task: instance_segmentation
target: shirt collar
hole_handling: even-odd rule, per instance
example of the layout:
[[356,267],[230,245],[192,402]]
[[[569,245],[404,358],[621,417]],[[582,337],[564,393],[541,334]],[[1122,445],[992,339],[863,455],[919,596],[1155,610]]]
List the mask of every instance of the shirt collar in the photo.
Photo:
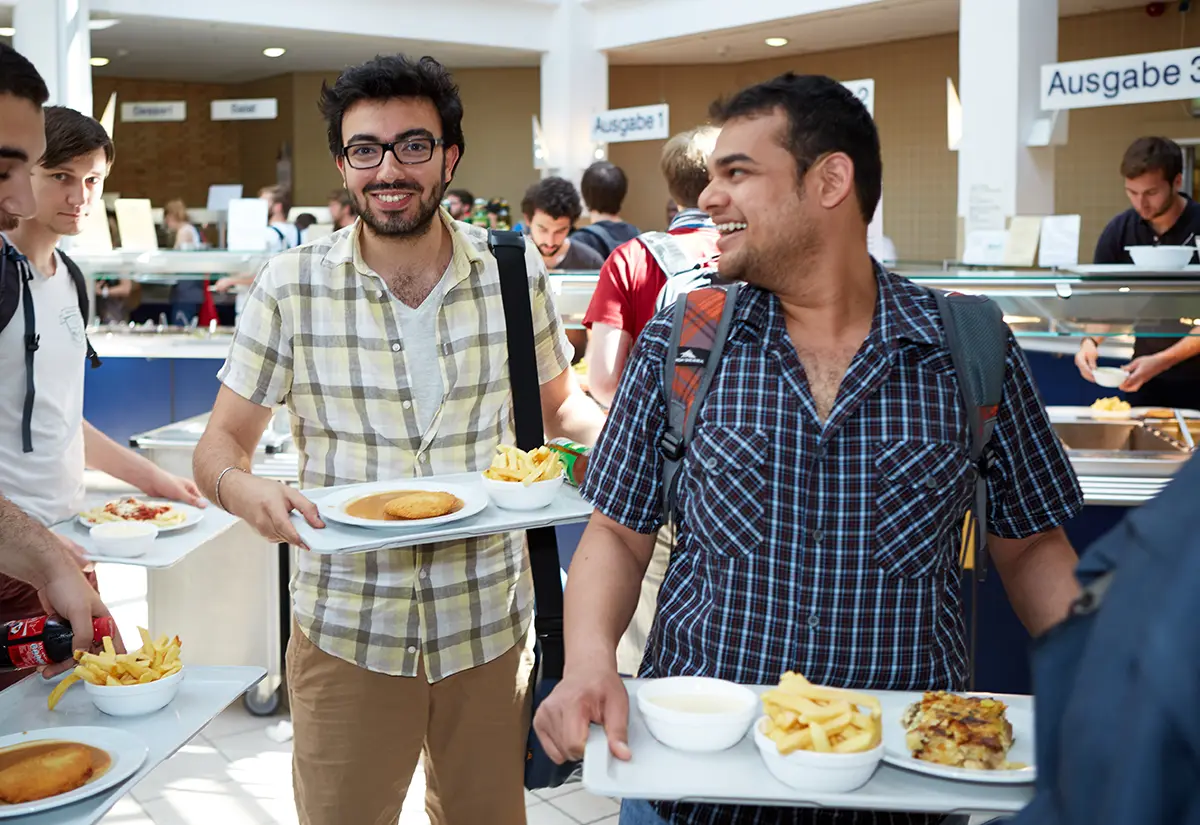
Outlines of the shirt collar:
[[[452,260],[449,268],[450,278],[447,288],[453,287],[473,274],[477,268],[484,265],[483,258],[470,240],[463,236],[460,226],[443,207],[438,210],[438,217],[450,233],[453,246]],[[330,267],[348,266],[361,275],[367,277],[379,277],[361,256],[360,234],[363,230],[363,222],[358,218],[351,226],[338,231],[332,244],[322,261]]]
[[668,232],[680,229],[711,228],[715,226],[710,216],[705,212],[697,208],[688,208],[679,211],[668,227]]
[[[895,347],[897,340],[905,340],[920,344],[935,345],[941,343],[942,339],[936,307],[923,304],[917,297],[922,288],[901,277],[886,271],[878,262],[874,262],[877,287],[877,299],[871,335],[878,335],[880,340],[889,350]],[[747,286],[735,312],[735,328],[743,328],[758,336],[778,325],[781,329],[784,321],[778,299],[771,292],[752,286]]]

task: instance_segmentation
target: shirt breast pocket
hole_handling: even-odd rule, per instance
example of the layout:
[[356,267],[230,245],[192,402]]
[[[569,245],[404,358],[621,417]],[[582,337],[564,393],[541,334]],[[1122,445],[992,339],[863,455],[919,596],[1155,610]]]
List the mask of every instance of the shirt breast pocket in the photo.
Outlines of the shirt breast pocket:
[[767,509],[766,494],[766,476],[768,440],[762,432],[703,428],[698,430],[688,452],[690,493],[684,503],[684,514],[701,544],[719,554],[742,558],[759,547],[764,540]]
[[884,571],[897,577],[917,578],[929,575],[935,570],[947,535],[951,532],[970,486],[970,457],[962,445],[946,442],[899,441],[883,445],[876,456],[876,477],[875,560]]

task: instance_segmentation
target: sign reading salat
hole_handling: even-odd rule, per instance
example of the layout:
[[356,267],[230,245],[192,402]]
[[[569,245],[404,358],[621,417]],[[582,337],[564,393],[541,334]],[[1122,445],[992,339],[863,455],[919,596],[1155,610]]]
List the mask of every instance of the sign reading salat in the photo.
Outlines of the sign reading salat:
[[867,109],[869,114],[874,118],[874,98],[875,88],[873,79],[860,79],[862,80],[848,81],[842,84],[856,95]]
[[278,110],[277,99],[273,98],[261,99],[229,100],[216,100],[211,102],[211,119],[215,121],[236,120],[276,119]]
[[121,122],[177,122],[186,120],[186,101],[159,101],[157,102],[137,102],[125,103],[121,105]]
[[664,104],[653,105],[613,110],[598,114],[593,120],[591,135],[593,143],[610,143],[665,139],[669,137],[669,104]]
[[1046,111],[1192,99],[1200,96],[1200,47],[1177,50],[1044,65],[1041,69],[1041,108]]

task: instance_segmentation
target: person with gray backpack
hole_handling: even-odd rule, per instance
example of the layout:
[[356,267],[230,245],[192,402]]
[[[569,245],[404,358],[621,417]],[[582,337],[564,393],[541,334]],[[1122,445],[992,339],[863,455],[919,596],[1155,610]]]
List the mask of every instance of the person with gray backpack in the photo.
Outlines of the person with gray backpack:
[[[628,694],[615,666],[617,642],[630,620],[659,527],[670,518],[677,535],[639,677],[707,676],[745,684],[774,684],[790,669],[821,685],[862,689],[963,690],[968,680],[968,650],[960,596],[962,527],[969,510],[979,522],[990,568],[1000,575],[1016,614],[1035,637],[1062,620],[1080,589],[1072,576],[1077,558],[1061,526],[1084,508],[1081,489],[1043,407],[1022,351],[991,301],[934,292],[884,270],[869,257],[866,230],[881,195],[882,165],[877,128],[861,101],[833,78],[788,73],[715,104],[712,114],[722,128],[709,164],[713,179],[699,201],[720,232],[720,285],[688,291],[641,331],[581,489],[595,510],[574,558],[565,593],[565,665],[560,683],[538,708],[534,726],[548,757],[559,762],[581,758],[591,723],[603,726],[613,758],[630,760]],[[743,807],[625,800],[622,825],[784,825],[943,822],[943,814]]]

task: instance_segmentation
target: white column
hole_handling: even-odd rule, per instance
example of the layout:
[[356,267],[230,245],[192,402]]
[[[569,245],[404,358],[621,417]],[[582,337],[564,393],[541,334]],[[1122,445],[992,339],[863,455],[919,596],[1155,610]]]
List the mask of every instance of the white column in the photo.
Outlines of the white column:
[[[958,154],[958,215],[967,219],[967,229],[1004,229],[1003,219],[1016,215],[1054,214],[1054,148],[1028,148],[1027,143],[1034,123],[1040,115],[1040,66],[1057,60],[1059,0],[960,0],[959,57],[959,89],[963,112],[962,137]],[[992,210],[971,210],[991,202]],[[971,214],[983,219],[973,226]]]
[[14,47],[32,62],[46,81],[50,94],[49,104],[69,106],[91,117],[94,113],[93,106],[90,59],[89,0],[17,0],[13,15]]
[[594,48],[592,40],[594,26],[591,12],[577,0],[562,0],[554,13],[552,49],[542,55],[540,76],[541,94],[541,122],[548,163],[543,176],[558,175],[578,183],[584,170],[596,159],[597,147],[591,143],[591,118],[608,109],[608,67],[606,55]]

